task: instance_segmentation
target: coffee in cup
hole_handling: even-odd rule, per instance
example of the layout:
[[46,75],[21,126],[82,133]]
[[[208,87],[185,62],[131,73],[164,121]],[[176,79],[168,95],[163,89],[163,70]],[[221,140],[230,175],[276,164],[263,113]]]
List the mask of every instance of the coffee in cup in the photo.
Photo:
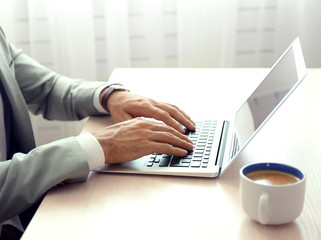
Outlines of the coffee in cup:
[[298,169],[289,165],[277,163],[254,163],[243,167],[240,171],[241,180],[240,181],[240,197],[242,208],[249,217],[263,224],[270,224],[274,225],[287,223],[292,221],[298,217],[302,211],[304,202],[306,179],[305,175]]
[[259,170],[248,172],[245,176],[258,183],[268,185],[285,185],[295,183],[301,180],[296,176],[289,173],[277,170],[270,170],[262,169],[264,170]]

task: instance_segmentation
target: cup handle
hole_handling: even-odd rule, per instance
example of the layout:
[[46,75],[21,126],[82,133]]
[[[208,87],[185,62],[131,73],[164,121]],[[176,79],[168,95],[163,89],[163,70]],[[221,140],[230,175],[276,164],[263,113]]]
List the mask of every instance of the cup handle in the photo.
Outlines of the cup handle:
[[269,222],[268,215],[268,210],[269,194],[265,192],[260,196],[258,210],[258,219],[260,223],[265,225],[266,224]]

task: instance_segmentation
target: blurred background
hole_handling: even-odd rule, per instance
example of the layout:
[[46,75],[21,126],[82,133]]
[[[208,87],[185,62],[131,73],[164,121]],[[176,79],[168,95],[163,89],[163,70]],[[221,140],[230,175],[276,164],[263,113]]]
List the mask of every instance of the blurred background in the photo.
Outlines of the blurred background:
[[[321,32],[319,26],[321,22],[321,0],[315,0],[125,0],[0,0],[0,24],[9,40],[17,47],[49,68],[70,77],[106,81],[115,67],[185,67],[214,68],[243,67],[247,68],[260,67],[270,67],[295,37],[300,36],[307,67],[321,67]],[[69,122],[46,121],[38,116],[31,116],[38,145],[67,136],[79,134],[85,120],[79,123]]]

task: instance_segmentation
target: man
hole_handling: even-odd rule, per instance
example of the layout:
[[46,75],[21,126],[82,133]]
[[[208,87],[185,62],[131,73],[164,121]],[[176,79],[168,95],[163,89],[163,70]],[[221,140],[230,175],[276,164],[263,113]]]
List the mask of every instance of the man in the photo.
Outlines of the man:
[[[44,67],[18,50],[8,43],[3,32],[0,27],[0,193],[0,226],[14,225],[21,230],[28,225],[29,218],[25,219],[25,211],[36,203],[52,187],[66,180],[77,181],[85,181],[90,171],[95,169],[106,163],[117,163],[129,161],[154,152],[182,156],[193,147],[191,141],[183,135],[184,131],[179,123],[191,130],[195,129],[194,124],[186,114],[175,106],[134,95],[117,85],[107,86],[106,83],[71,79],[57,74]],[[106,128],[100,131],[67,138],[36,147],[28,113],[28,109],[35,114],[42,114],[45,119],[68,120],[81,119],[91,115],[106,114],[110,113],[118,124]],[[157,121],[146,120],[146,117],[161,120]]]

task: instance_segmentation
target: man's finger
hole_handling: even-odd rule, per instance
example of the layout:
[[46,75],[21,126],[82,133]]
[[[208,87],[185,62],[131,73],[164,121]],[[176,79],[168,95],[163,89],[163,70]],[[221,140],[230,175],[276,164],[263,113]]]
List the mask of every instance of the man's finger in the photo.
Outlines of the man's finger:
[[195,124],[187,114],[176,106],[170,104],[164,103],[158,105],[159,108],[169,113],[170,115],[170,116],[183,125],[188,129],[192,131],[195,130]]

